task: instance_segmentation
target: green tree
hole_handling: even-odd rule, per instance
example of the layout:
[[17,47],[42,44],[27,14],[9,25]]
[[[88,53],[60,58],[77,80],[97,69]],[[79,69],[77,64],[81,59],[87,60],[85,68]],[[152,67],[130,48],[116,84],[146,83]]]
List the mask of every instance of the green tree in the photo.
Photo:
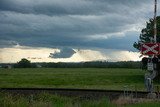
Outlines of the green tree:
[[30,68],[31,66],[31,62],[28,60],[24,58],[22,59],[20,59],[22,60],[18,62],[16,66],[19,68]]
[[[146,23],[146,27],[141,30],[141,34],[140,34],[138,42],[135,42],[133,45],[133,47],[139,50],[140,50],[141,44],[143,43],[147,43],[151,42],[154,35],[154,21],[155,20],[151,19],[147,22]],[[156,20],[157,18],[157,42],[160,43],[160,16],[157,16]]]

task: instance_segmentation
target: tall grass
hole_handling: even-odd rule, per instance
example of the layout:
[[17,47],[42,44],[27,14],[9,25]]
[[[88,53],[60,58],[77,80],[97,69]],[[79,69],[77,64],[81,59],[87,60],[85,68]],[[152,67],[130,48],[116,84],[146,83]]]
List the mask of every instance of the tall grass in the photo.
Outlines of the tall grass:
[[43,93],[36,95],[30,95],[26,96],[18,95],[13,95],[6,93],[0,93],[0,107],[120,107],[118,106],[123,107],[159,107],[160,103],[160,102],[156,102],[152,101],[148,102],[144,101],[146,102],[134,103],[136,104],[127,103],[122,105],[114,104],[113,102],[111,103],[107,98],[103,98],[100,100],[85,100],[87,99],[80,100],[79,98],[75,98],[63,97],[56,95],[51,95],[47,93]]
[[42,93],[38,95],[23,96],[17,95],[12,95],[7,93],[3,94],[5,93],[1,93],[0,96],[0,107],[70,107],[68,106],[72,105],[72,100],[70,98],[62,97],[54,95],[50,95],[46,93]]
[[112,106],[107,99],[103,99],[99,101],[83,100],[79,100],[79,98],[75,98],[63,97],[55,95],[51,95],[46,93],[42,93],[38,95],[23,96],[17,95],[13,95],[5,93],[0,93],[0,107],[105,107],[103,106],[107,107],[111,107]]

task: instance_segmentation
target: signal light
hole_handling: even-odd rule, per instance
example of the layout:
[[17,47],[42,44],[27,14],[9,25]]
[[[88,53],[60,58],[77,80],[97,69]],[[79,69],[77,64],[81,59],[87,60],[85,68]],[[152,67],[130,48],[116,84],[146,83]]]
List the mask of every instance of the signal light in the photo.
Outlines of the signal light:
[[142,58],[142,63],[145,67],[146,66],[148,62],[148,58],[147,57],[143,57],[145,58]]
[[158,58],[154,57],[153,59],[152,57],[152,62],[154,63],[158,63],[159,62]]

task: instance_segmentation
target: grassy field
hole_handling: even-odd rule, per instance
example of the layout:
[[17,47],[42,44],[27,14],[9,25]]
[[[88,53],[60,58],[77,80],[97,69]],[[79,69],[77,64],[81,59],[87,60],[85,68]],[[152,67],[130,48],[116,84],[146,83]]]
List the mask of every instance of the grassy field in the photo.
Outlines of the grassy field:
[[0,86],[1,88],[8,87],[39,87],[39,88],[43,87],[47,88],[51,87],[58,88],[85,88],[104,89],[114,89],[118,90],[119,89],[123,89],[124,86],[127,85],[131,88],[134,88],[135,85],[139,90],[143,90],[144,88],[144,77],[145,71],[143,71],[139,69],[127,69],[99,68],[28,68],[26,69],[0,69]]
[[[134,90],[134,86],[135,86],[140,90],[144,90],[144,77],[145,71],[143,71],[139,69],[124,69],[94,68],[33,68],[28,68],[26,69],[0,69],[0,88],[9,87],[39,87],[39,88],[43,87],[47,88],[51,87],[56,88],[54,87],[61,88],[88,88],[93,89],[91,88],[98,89],[112,89],[116,90],[123,89],[123,87],[127,85],[131,87],[129,88]],[[160,101],[149,101],[151,102],[146,101],[132,104],[127,101],[127,103],[122,105],[118,104],[126,100],[120,101],[116,101],[117,103],[113,102],[109,102],[106,97],[97,101],[91,100],[81,100],[78,98],[74,98],[62,97],[54,95],[50,95],[46,93],[44,93],[34,96],[18,96],[20,95],[15,96],[5,93],[0,93],[0,107],[115,107],[119,106],[123,107],[157,107],[160,105]]]

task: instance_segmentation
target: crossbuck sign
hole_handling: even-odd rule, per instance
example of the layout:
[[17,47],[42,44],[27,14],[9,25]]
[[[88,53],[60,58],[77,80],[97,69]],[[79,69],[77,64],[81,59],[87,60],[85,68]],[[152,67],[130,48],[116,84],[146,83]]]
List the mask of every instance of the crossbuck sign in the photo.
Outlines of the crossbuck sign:
[[141,49],[141,53],[144,55],[156,55],[160,54],[160,44],[158,43],[144,43],[146,44],[142,44]]

